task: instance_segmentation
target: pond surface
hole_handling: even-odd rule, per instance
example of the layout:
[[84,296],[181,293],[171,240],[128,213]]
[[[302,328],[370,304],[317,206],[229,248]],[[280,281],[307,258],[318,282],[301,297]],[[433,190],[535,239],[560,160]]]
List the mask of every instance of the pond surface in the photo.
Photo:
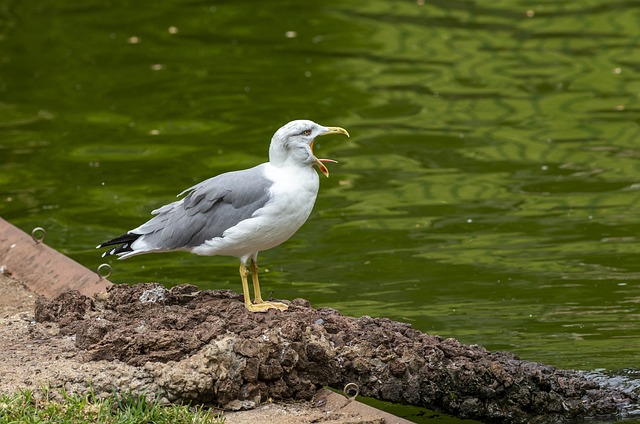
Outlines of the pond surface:
[[[264,162],[272,132],[291,119],[305,118],[349,129],[352,138],[328,137],[317,141],[316,154],[338,160],[329,179],[322,178],[319,198],[310,220],[288,243],[260,255],[263,291],[280,298],[306,297],[315,306],[331,306],[346,314],[381,316],[412,323],[418,329],[565,368],[601,371],[637,379],[640,367],[640,2],[614,0],[552,1],[349,1],[295,2],[157,1],[150,7],[131,1],[8,0],[0,9],[0,215],[27,231],[38,225],[48,229],[47,243],[92,269],[103,261],[93,246],[144,222],[151,210],[173,200],[178,192],[210,176]],[[153,281],[241,291],[236,259],[173,253],[112,261],[114,283]],[[462,422],[455,419],[409,408],[394,411],[418,422]]]

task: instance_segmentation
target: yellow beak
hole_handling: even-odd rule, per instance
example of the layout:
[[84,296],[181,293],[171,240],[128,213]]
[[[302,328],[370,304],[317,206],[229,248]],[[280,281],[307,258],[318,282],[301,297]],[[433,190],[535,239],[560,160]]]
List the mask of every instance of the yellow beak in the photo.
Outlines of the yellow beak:
[[350,137],[348,131],[340,127],[325,127],[329,130],[319,135],[336,134],[342,134],[348,136],[346,137]]
[[[317,165],[320,171],[327,177],[329,177],[329,171],[327,167],[322,162],[329,162],[336,163],[338,162],[330,159],[321,159],[315,158],[315,165]],[[331,134],[342,134],[350,137],[348,131],[340,127],[326,127],[328,131],[320,134],[320,136]],[[313,154],[313,146],[315,139],[310,143],[310,145]]]

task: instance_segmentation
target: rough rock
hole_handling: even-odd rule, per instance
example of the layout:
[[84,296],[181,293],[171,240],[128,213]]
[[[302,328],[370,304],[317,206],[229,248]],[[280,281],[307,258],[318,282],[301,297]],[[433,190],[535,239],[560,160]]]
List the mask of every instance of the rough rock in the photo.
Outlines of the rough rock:
[[[168,290],[157,284],[141,284],[134,286],[114,286],[105,294],[89,299],[76,293],[66,293],[53,300],[37,299],[36,316],[39,321],[56,323],[62,335],[75,334],[76,347],[86,351],[86,361],[102,361],[112,366],[113,376],[105,388],[163,393],[168,401],[195,401],[233,409],[252,408],[268,400],[311,399],[319,387],[325,385],[341,388],[348,383],[357,383],[362,395],[389,401],[416,405],[486,422],[560,422],[577,418],[623,415],[639,409],[637,394],[606,386],[576,371],[560,370],[547,365],[524,361],[507,352],[490,352],[479,346],[464,345],[455,340],[424,334],[408,325],[381,318],[347,317],[330,308],[311,309],[307,300],[295,299],[286,312],[251,313],[244,308],[241,296],[229,291],[200,291],[194,286],[184,285]],[[135,368],[138,372],[134,386],[120,387],[118,369],[124,365]]]

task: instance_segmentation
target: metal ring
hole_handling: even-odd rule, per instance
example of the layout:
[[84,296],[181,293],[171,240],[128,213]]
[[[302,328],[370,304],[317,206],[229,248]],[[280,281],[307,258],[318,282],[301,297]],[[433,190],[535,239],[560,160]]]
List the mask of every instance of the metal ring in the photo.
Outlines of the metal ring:
[[[46,237],[46,231],[44,228],[40,227],[36,227],[32,230],[31,234],[32,238],[33,239],[35,243],[42,243]],[[37,237],[37,233],[41,233],[41,237]]]
[[[100,278],[101,279],[105,279],[110,277],[112,273],[112,266],[106,263],[102,263],[104,264],[99,265],[97,269],[97,273]],[[104,276],[103,274],[103,270],[106,268],[107,272]]]
[[[359,394],[359,386],[355,383],[350,383],[346,384],[343,390],[343,393],[346,398],[350,400],[355,400]],[[355,394],[351,396],[347,393],[351,390],[355,390]]]

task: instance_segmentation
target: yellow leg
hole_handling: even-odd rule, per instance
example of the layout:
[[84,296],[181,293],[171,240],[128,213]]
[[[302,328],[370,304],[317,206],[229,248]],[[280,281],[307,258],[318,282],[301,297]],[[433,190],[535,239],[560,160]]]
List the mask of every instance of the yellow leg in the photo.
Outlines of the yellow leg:
[[245,264],[241,262],[239,271],[241,276],[243,292],[245,307],[250,310],[252,305],[251,303],[248,284],[247,277],[247,269]]
[[277,309],[283,311],[289,308],[286,304],[279,302],[266,302],[262,299],[259,285],[258,274],[258,268],[253,258],[251,260],[250,267],[254,289],[255,299],[255,304],[251,303],[249,292],[247,274],[247,269],[245,264],[241,262],[240,269],[240,274],[242,281],[245,307],[252,312],[265,312],[269,309]]
[[258,267],[254,259],[251,257],[250,268],[251,272],[255,299],[255,303],[258,304],[264,303],[263,298],[262,300],[261,293],[259,284],[258,273]]

